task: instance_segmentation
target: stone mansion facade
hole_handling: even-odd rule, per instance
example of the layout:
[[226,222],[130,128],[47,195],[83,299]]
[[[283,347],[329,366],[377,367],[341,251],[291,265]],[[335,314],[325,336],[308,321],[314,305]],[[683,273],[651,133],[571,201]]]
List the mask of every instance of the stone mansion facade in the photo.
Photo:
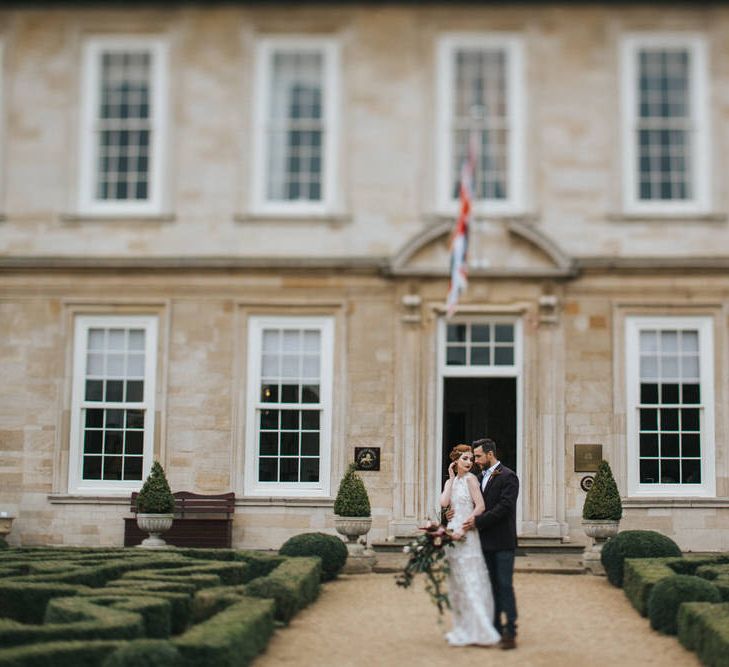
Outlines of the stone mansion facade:
[[[714,4],[549,3],[179,3],[89,4],[51,2],[0,7],[0,510],[16,515],[11,544],[120,545],[130,492],[139,488],[155,458],[164,465],[174,491],[235,492],[234,545],[274,549],[293,533],[333,529],[332,504],[341,476],[360,448],[369,449],[380,465],[361,472],[374,510],[371,540],[408,534],[435,510],[450,446],[489,434],[522,481],[518,513],[520,535],[580,542],[585,470],[581,446],[592,445],[612,465],[625,507],[622,527],[659,529],[688,550],[729,550],[729,6]],[[454,315],[446,319],[450,234],[457,209],[457,182],[468,136],[478,136],[476,200],[470,239],[469,286]]]

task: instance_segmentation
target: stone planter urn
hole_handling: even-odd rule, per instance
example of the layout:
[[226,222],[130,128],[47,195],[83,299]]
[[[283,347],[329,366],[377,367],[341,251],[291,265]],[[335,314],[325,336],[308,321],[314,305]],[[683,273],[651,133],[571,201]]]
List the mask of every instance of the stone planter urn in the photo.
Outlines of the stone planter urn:
[[14,516],[9,516],[5,511],[0,514],[0,539],[4,540],[11,530],[14,519]]
[[171,528],[174,518],[174,514],[165,514],[137,513],[137,524],[140,530],[149,533],[149,537],[142,541],[138,547],[155,549],[164,548],[169,548],[169,545],[159,536]]
[[601,561],[601,552],[603,547],[607,540],[617,535],[619,527],[619,521],[615,520],[583,520],[582,524],[585,534],[592,539],[592,544],[586,547],[583,556],[583,564],[586,569],[596,575],[605,575],[605,571]]
[[340,534],[348,538],[347,547],[350,554],[361,554],[365,547],[358,542],[359,537],[368,533],[371,527],[372,521],[372,517],[344,517],[335,515],[334,520],[335,529]]
[[363,482],[356,474],[356,464],[351,464],[341,481],[334,506],[334,522],[335,528],[339,533],[347,538],[348,559],[342,571],[349,574],[371,572],[376,562],[376,557],[373,551],[366,548],[366,538],[364,544],[360,543],[360,538],[368,533],[372,524],[371,509],[366,489]]

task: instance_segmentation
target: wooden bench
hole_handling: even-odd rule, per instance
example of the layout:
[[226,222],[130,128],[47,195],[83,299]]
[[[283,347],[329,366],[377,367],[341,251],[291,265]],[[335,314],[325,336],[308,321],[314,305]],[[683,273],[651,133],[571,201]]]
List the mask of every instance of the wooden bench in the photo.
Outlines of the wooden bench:
[[[170,530],[161,535],[168,544],[180,547],[222,548],[232,548],[232,525],[235,508],[235,496],[233,492],[214,495],[205,495],[182,491],[173,494],[175,498],[174,521]],[[137,528],[136,517],[124,518],[124,547],[136,546],[149,535]],[[131,494],[131,512],[136,515],[136,498],[139,493],[135,492]]]

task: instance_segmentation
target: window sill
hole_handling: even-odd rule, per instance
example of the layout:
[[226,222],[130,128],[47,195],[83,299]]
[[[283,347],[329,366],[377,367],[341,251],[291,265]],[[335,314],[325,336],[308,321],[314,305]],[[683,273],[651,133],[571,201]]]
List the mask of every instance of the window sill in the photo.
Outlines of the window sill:
[[76,222],[87,223],[91,222],[112,223],[122,223],[126,222],[143,223],[166,223],[175,221],[177,216],[173,213],[155,214],[130,214],[120,213],[114,214],[106,213],[102,214],[82,213],[66,213],[60,214],[59,219],[63,222]]
[[131,492],[125,492],[124,495],[91,495],[69,494],[49,494],[47,497],[51,504],[84,505],[120,505],[129,506]]
[[258,497],[249,496],[245,497],[237,497],[235,503],[236,507],[315,507],[331,509],[334,504],[334,498],[321,498],[265,497]]
[[298,214],[289,212],[283,213],[268,212],[252,213],[239,213],[234,215],[233,218],[236,223],[247,224],[269,223],[300,224],[324,224],[334,226],[344,225],[352,222],[352,215],[343,213],[306,213]]
[[725,223],[729,218],[729,214],[716,212],[715,213],[695,212],[697,213],[672,211],[666,210],[667,211],[643,212],[614,212],[606,214],[607,219],[612,222],[681,222],[679,223],[692,222]]
[[673,508],[729,508],[729,498],[723,497],[710,498],[696,497],[688,497],[684,498],[676,497],[671,497],[663,498],[657,497],[635,498],[627,498],[622,501],[623,508],[632,509]]

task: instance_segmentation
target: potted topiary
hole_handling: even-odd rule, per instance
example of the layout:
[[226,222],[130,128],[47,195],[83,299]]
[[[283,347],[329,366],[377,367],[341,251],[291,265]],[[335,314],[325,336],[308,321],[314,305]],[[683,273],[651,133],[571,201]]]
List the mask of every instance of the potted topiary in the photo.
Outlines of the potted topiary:
[[340,483],[334,505],[335,527],[340,534],[346,536],[348,540],[347,547],[350,556],[360,557],[364,555],[364,547],[357,542],[359,537],[367,534],[371,527],[372,520],[370,504],[367,492],[363,482],[356,473],[356,464],[351,464]]
[[622,516],[622,504],[618,490],[608,462],[603,460],[600,464],[592,485],[587,493],[583,508],[583,528],[587,536],[593,538],[593,544],[587,547],[583,555],[583,565],[594,574],[604,575],[605,571],[601,563],[601,554],[602,548],[606,541],[618,533],[619,522]]
[[163,469],[159,462],[155,461],[149,475],[136,498],[137,524],[141,530],[149,533],[150,537],[146,538],[139,546],[146,548],[160,548],[169,547],[158,535],[169,530],[173,523],[175,500],[170,488]]

